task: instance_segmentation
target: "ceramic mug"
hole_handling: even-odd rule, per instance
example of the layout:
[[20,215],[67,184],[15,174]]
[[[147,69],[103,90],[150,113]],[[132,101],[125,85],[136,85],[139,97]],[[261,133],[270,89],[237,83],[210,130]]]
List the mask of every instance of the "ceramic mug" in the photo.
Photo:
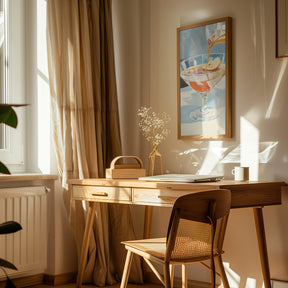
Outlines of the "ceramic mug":
[[242,167],[236,166],[236,168],[235,166],[233,170],[232,168],[232,173],[234,176],[234,180],[237,181],[245,181],[249,180],[249,167]]

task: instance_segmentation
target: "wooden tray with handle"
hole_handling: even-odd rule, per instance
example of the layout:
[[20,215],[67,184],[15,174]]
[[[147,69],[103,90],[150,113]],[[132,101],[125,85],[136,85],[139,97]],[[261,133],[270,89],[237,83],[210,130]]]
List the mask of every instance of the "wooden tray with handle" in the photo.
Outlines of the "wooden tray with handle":
[[[140,177],[146,176],[146,171],[143,167],[143,164],[140,158],[136,156],[118,156],[111,161],[110,168],[106,168],[106,178],[117,179],[136,179]],[[116,162],[120,160],[124,160],[125,159],[132,159],[136,160],[136,163],[128,164],[116,164]]]

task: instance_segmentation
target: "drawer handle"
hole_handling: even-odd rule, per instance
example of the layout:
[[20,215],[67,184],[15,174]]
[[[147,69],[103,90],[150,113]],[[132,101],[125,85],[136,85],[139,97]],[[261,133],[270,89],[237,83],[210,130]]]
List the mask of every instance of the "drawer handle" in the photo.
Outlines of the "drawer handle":
[[90,195],[98,197],[96,196],[103,196],[101,197],[105,196],[103,197],[108,197],[108,193],[106,192],[100,192],[96,193],[93,193]]
[[176,197],[171,197],[158,195],[158,198],[167,202],[173,202],[171,203],[176,202],[174,201],[178,198]]

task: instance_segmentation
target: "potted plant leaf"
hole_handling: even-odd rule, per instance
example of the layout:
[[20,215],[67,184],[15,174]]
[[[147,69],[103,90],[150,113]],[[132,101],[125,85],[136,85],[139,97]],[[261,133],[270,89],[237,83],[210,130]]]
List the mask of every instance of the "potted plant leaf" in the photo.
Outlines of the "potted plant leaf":
[[[0,104],[0,123],[2,123],[11,127],[16,128],[18,124],[18,118],[16,113],[13,107],[26,106],[24,105],[20,105]],[[14,221],[8,221],[1,224],[0,225],[0,234],[7,234],[14,233],[22,229],[21,225],[18,223]],[[8,288],[12,288],[16,287],[9,277],[7,273],[4,268],[8,268],[10,269],[17,270],[17,269],[14,264],[4,259],[0,258],[0,269],[2,269],[7,279],[5,287]],[[0,173],[5,174],[10,174],[10,172],[6,165],[4,164],[0,161]]]
[[[14,221],[8,221],[1,224],[0,225],[0,234],[7,234],[14,233],[22,229],[21,225],[18,223]],[[12,263],[4,259],[0,258],[0,268],[4,273],[6,277],[6,283],[5,288],[14,288],[16,287],[9,277],[8,276],[8,275],[4,268],[8,268],[10,269],[17,270],[16,266]]]
[[[18,122],[18,118],[16,113],[14,109],[12,108],[14,107],[27,106],[24,104],[0,104],[0,124],[2,123],[7,125],[13,128],[17,128]],[[11,174],[8,168],[0,161],[0,173],[5,174]]]

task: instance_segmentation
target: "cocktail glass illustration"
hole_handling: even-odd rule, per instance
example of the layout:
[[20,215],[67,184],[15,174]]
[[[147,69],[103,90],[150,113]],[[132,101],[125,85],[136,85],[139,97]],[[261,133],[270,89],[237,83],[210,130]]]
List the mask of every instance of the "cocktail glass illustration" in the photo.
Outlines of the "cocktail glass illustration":
[[199,95],[201,98],[201,105],[198,109],[194,110],[189,114],[189,118],[193,121],[203,121],[212,120],[217,117],[217,112],[214,108],[208,107],[208,93],[218,84],[225,74],[225,53],[211,53],[209,56],[209,61],[207,64],[208,54],[203,54],[187,58],[180,63],[180,76],[192,89],[199,93],[191,93],[192,97],[195,97],[195,95]]

